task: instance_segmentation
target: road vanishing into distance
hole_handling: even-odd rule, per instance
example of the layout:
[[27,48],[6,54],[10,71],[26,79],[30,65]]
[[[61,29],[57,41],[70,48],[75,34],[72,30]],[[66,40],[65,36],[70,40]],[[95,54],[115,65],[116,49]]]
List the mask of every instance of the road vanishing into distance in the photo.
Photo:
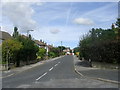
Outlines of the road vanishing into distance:
[[75,72],[74,63],[74,57],[72,55],[69,55],[62,57],[55,60],[50,61],[45,63],[32,68],[19,73],[17,73],[8,77],[3,78],[2,81],[2,87],[5,88],[88,88],[92,87],[97,88],[117,88],[118,86],[117,84],[109,83],[110,82],[105,82],[88,78],[82,76]]

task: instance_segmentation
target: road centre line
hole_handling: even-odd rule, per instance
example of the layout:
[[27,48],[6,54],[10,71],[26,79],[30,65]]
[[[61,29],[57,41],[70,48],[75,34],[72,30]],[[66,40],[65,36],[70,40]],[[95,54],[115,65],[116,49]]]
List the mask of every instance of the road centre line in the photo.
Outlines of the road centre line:
[[50,71],[54,68],[53,67],[48,70]]
[[37,80],[37,81],[47,74],[47,72],[45,73],[35,80]]
[[55,66],[59,65],[57,64],[53,65]]
[[[46,72],[35,80],[37,80],[37,81],[47,74],[47,72]],[[53,68],[52,66],[49,70],[49,71],[53,70]],[[53,66],[57,66],[60,62],[58,62],[58,63]]]

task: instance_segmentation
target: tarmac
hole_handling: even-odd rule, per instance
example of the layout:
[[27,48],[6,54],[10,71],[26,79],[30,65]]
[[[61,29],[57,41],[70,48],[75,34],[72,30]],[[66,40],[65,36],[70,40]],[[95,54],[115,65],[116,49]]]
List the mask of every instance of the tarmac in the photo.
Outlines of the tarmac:
[[75,69],[76,73],[77,73],[82,76],[84,77],[88,77],[89,78],[98,80],[112,83],[118,84],[118,86],[120,86],[119,71],[120,70],[115,69],[117,70],[109,69],[104,69],[91,67],[91,64],[87,61],[83,60],[79,60],[75,55],[74,57],[74,63],[75,67],[74,65]]
[[64,56],[59,56],[61,57],[57,57],[50,59],[41,61],[34,64],[26,65],[21,67],[17,67],[9,70],[0,71],[0,78],[5,78],[11,76],[15,74],[17,74],[30,69],[43,64],[47,62],[49,62],[57,59],[62,57]]
[[[52,83],[53,87],[56,87],[63,86],[65,85],[63,84],[69,83],[71,82],[71,83],[70,87],[71,86],[75,86],[71,88],[80,87],[82,88],[86,87],[93,88],[93,85],[96,89],[98,86],[102,88],[107,87],[107,85],[104,85],[108,82],[109,82],[109,86],[108,84],[109,88],[111,86],[112,89],[113,86],[112,85],[115,85],[116,88],[116,84],[119,88],[120,84],[119,86],[120,83],[118,79],[118,70],[110,70],[106,69],[94,68],[90,66],[92,65],[88,62],[83,60],[79,60],[76,56],[73,56],[74,60],[74,64],[75,72],[79,74],[82,78],[80,80],[78,79],[72,80],[74,79],[68,80],[58,80],[57,83],[53,79],[52,81],[48,82],[47,81],[48,88],[50,84],[51,86],[51,82],[53,83],[53,84]],[[19,68],[12,69],[8,71],[2,71],[2,76],[0,78],[5,78],[11,76],[12,76],[13,73],[16,74],[23,72],[30,69],[34,67],[36,67],[45,63],[48,62],[55,60],[59,58],[63,57],[65,56],[59,56],[61,57],[57,57],[52,59],[42,61],[35,64],[28,65],[21,67],[17,67]],[[42,83],[40,84],[39,82],[37,86],[35,83],[35,87],[42,85],[44,84]],[[63,85],[60,85],[59,84],[60,82]],[[67,87],[66,85],[66,88],[69,87],[69,84],[68,85]],[[77,83],[74,82],[78,81],[77,82]],[[56,84],[54,86],[54,83]],[[34,86],[33,84],[32,88]],[[100,82],[103,81],[105,82]]]

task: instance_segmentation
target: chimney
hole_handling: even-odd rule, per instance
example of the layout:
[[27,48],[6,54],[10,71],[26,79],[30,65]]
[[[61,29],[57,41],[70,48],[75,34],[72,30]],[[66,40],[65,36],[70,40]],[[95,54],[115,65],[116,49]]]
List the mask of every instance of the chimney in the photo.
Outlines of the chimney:
[[42,39],[40,39],[40,42],[42,42]]

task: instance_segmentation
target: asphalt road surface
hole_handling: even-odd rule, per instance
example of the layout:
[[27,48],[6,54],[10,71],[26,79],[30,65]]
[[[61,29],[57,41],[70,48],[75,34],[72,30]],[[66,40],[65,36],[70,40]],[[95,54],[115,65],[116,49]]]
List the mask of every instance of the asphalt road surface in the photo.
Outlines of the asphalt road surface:
[[111,83],[96,80],[88,79],[90,78],[85,78],[76,73],[74,69],[73,57],[72,55],[68,55],[61,58],[57,59],[53,61],[47,62],[41,65],[39,65],[35,67],[28,70],[26,70],[22,72],[12,75],[8,77],[3,78],[2,81],[2,88],[94,88],[117,88],[118,86],[118,85]]

